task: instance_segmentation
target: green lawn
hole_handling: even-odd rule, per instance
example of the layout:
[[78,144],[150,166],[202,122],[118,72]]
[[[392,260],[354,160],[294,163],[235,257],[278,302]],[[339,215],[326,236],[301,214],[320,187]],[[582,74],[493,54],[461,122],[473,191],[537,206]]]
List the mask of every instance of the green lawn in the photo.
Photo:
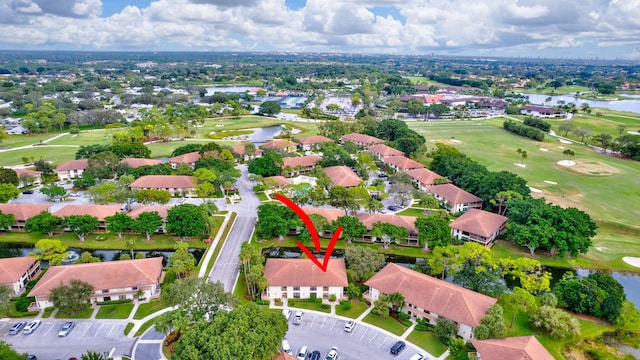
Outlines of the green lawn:
[[169,306],[166,303],[159,299],[154,299],[148,303],[144,303],[139,305],[135,314],[133,318],[137,320],[143,319],[147,316],[167,307]]
[[239,277],[238,275],[238,279],[233,290],[233,293],[237,299],[239,299],[241,305],[244,305],[252,302],[248,298],[247,300],[248,293],[248,289],[245,282],[243,273],[241,271]]
[[89,308],[88,310],[75,314],[65,314],[60,312],[60,311],[56,312],[55,317],[55,318],[62,319],[68,318],[75,319],[86,319],[90,318],[92,314],[94,309],[93,308]]
[[368,307],[368,306],[365,302],[358,299],[350,299],[351,308],[348,310],[344,310],[341,304],[336,305],[335,311],[337,315],[343,316],[355,319],[359,317]]
[[[595,268],[629,269],[619,260],[624,256],[632,256],[640,253],[640,244],[637,240],[637,234],[640,229],[636,220],[640,215],[640,192],[636,191],[640,186],[640,167],[637,162],[603,155],[578,144],[564,144],[549,136],[542,143],[509,133],[501,128],[503,119],[492,120],[467,122],[453,121],[435,123],[409,122],[411,127],[427,138],[429,148],[433,148],[436,141],[445,142],[458,148],[464,153],[493,171],[507,170],[523,177],[531,187],[542,190],[531,194],[537,197],[543,196],[552,203],[580,208],[590,214],[599,227],[598,234],[593,240],[594,245],[586,256],[580,256],[577,261],[584,259],[584,265]],[[579,171],[557,165],[556,162],[563,159],[562,150],[568,148],[574,150],[576,154],[574,160],[584,168]],[[516,149],[526,150],[528,154],[525,169],[514,164],[521,162]],[[611,175],[601,175],[606,171]],[[597,175],[592,172],[602,173]]]
[[402,324],[395,319],[389,316],[380,316],[370,313],[362,319],[363,321],[386,330],[398,336],[402,335],[408,328],[408,327]]
[[128,334],[134,326],[134,323],[131,323],[131,322],[127,324],[123,332],[126,337]]
[[88,130],[82,131],[77,134],[67,134],[49,142],[49,144],[54,145],[69,145],[82,146],[98,144],[109,144],[111,140],[109,137],[109,131],[102,129],[97,129],[93,130]]
[[[60,240],[69,247],[77,248],[101,250],[101,249],[114,250],[127,250],[126,243],[126,239],[131,238],[135,240],[135,247],[134,251],[143,250],[171,250],[175,247],[176,240],[173,236],[161,234],[157,234],[151,237],[151,241],[147,242],[145,235],[131,234],[124,235],[122,239],[118,239],[117,234],[98,234],[107,239],[99,241],[96,238],[98,235],[94,234],[87,236],[85,241],[81,242],[74,233],[64,233],[56,234],[50,238]],[[0,242],[11,243],[25,243],[34,244],[41,239],[47,238],[47,236],[37,233],[8,232],[10,233],[0,233]],[[203,249],[209,246],[198,238],[186,240],[190,248],[198,248]]]
[[422,216],[423,214],[424,209],[420,208],[411,207],[395,214],[397,215],[406,216],[410,216],[415,217]]
[[133,309],[134,304],[130,303],[125,303],[123,304],[100,305],[98,313],[96,315],[96,319],[127,319]]
[[55,309],[54,307],[48,307],[44,309],[43,313],[42,318],[47,318],[51,317],[52,314]]
[[418,346],[428,352],[433,356],[438,357],[444,353],[448,347],[442,343],[436,335],[431,331],[420,331],[414,330],[408,335],[407,340]]
[[148,329],[152,326],[154,325],[155,319],[151,319],[143,324],[136,332],[134,336],[135,337],[137,337],[141,335]]
[[256,194],[259,200],[263,202],[268,201],[269,201],[269,197],[263,192],[261,192]]
[[68,147],[48,146],[39,146],[30,148],[3,152],[0,158],[0,166],[10,166],[23,164],[22,158],[24,157],[31,158],[32,156],[35,160],[42,159],[54,162],[54,166],[59,163],[75,159],[75,154],[78,149],[77,147]]
[[319,301],[311,301],[304,299],[288,299],[288,305],[292,307],[299,308],[327,313],[331,312],[330,308],[324,308],[322,302],[318,300]]

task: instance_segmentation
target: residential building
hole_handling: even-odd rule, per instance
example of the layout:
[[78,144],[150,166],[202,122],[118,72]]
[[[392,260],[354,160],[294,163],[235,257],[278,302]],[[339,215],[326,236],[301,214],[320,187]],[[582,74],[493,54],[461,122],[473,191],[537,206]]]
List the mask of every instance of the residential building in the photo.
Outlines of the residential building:
[[[24,187],[28,185],[38,185],[42,183],[41,178],[41,176],[42,172],[29,169],[14,169],[19,180],[19,187]],[[32,180],[29,184],[25,184],[22,179],[26,176],[30,176]]]
[[372,136],[356,133],[352,133],[344,135],[340,138],[340,142],[343,143],[350,141],[358,145],[363,147],[378,144],[384,143],[384,140]]
[[416,168],[418,169],[413,169],[405,171],[413,180],[413,182],[419,189],[423,191],[427,191],[427,188],[435,184],[436,179],[443,178],[442,176],[432,171],[425,168]]
[[451,213],[463,212],[473,208],[478,209],[482,209],[482,199],[474,195],[463,190],[452,184],[440,184],[438,185],[433,185],[427,188],[426,191],[434,195],[438,200],[443,202],[445,207]]
[[132,219],[137,219],[140,214],[146,212],[157,212],[162,219],[162,225],[158,228],[156,232],[166,233],[166,220],[168,212],[172,207],[171,206],[155,205],[143,205],[141,206],[137,206],[132,209],[128,214]]
[[391,147],[384,144],[377,144],[366,147],[367,151],[371,153],[375,158],[380,160],[395,156],[404,156],[403,152]]
[[553,360],[554,358],[542,345],[535,336],[524,336],[504,338],[480,340],[472,340],[471,342],[476,349],[478,360]]
[[296,143],[286,139],[271,139],[273,140],[269,140],[264,144],[259,147],[263,149],[263,150],[270,149],[276,149],[284,150],[290,152],[295,152],[297,148],[297,144]]
[[95,289],[91,297],[91,302],[132,299],[136,298],[149,300],[160,295],[160,285],[165,277],[162,268],[162,257],[153,257],[153,258],[90,263],[60,266],[51,266],[27,296],[35,296],[38,308],[42,309],[54,305],[49,298],[52,289],[61,285],[69,285],[73,279],[82,281],[91,284]]
[[564,110],[558,108],[554,108],[542,106],[532,105],[526,105],[521,108],[520,113],[523,115],[528,115],[538,117],[543,117],[547,118],[554,117],[561,117],[566,114]]
[[475,292],[442,280],[432,277],[393,263],[390,263],[364,283],[370,288],[364,295],[372,301],[376,301],[381,294],[387,295],[398,292],[404,296],[405,302],[402,311],[414,318],[422,318],[431,324],[435,324],[439,318],[446,318],[456,323],[458,335],[467,341],[474,338],[474,329],[478,326],[490,307],[498,301],[488,296]]
[[452,236],[465,241],[474,241],[486,246],[492,243],[493,240],[504,231],[508,218],[504,216],[478,209],[470,209],[448,225],[452,230]]
[[404,156],[392,156],[390,157],[382,158],[381,161],[391,167],[396,171],[406,171],[414,169],[424,168],[425,166],[418,162],[408,158]]
[[327,264],[327,271],[324,272],[309,259],[291,259],[269,258],[266,262],[264,276],[270,284],[261,297],[266,300],[275,299],[300,298],[307,298],[314,297],[324,299],[328,299],[331,295],[335,295],[337,299],[342,299],[345,293],[345,289],[348,285],[346,270],[344,259],[331,259]]
[[290,168],[291,170],[288,177],[291,177],[310,172],[314,167],[322,158],[318,156],[312,155],[307,156],[287,157],[282,159],[283,162],[282,167],[283,169]]
[[40,271],[40,262],[29,256],[24,257],[4,258],[0,258],[0,286],[7,286],[12,290],[14,295],[18,295],[22,293],[26,287],[27,283],[37,277]]
[[85,204],[83,205],[67,205],[53,212],[53,215],[63,218],[67,216],[78,215],[90,215],[96,217],[100,223],[97,230],[106,230],[106,225],[105,218],[113,215],[121,211],[121,206],[117,205],[99,205]]
[[195,184],[193,176],[177,175],[146,175],[137,179],[129,185],[131,190],[142,190],[146,189],[165,190],[170,192],[172,196],[191,193],[195,190]]
[[[415,226],[416,217],[387,214],[369,213],[358,213],[356,216],[365,226],[369,232],[373,229],[373,225],[378,222],[386,223],[405,228],[408,230],[409,235],[405,242],[410,245],[418,245],[418,232]],[[371,241],[381,240],[375,238],[369,234],[365,234],[362,238],[362,240]]]
[[[308,215],[315,214],[321,216],[326,220],[329,225],[335,221],[336,221],[338,217],[345,216],[346,214],[345,210],[340,209],[322,208],[302,207],[302,210]],[[329,237],[333,235],[333,231],[327,228],[328,229],[316,229],[320,236],[324,236]]]
[[330,143],[334,142],[333,140],[323,136],[316,135],[316,136],[305,137],[298,140],[300,145],[301,150],[306,151],[314,150],[319,148],[321,144],[326,143]]
[[195,164],[201,157],[200,153],[196,151],[197,152],[192,152],[169,158],[169,163],[172,169],[176,169],[179,164],[184,163],[189,165],[192,169],[195,168]]
[[39,214],[44,211],[48,211],[48,209],[52,206],[48,204],[0,204],[0,211],[4,214],[10,214],[14,215],[16,222],[11,228],[10,230],[24,230],[24,227],[27,220],[32,217]]
[[285,187],[285,186],[290,184],[288,180],[288,179],[283,176],[277,175],[278,176],[273,176],[264,178],[263,180],[263,184],[265,184],[268,188],[265,192],[272,193]]
[[69,180],[81,176],[88,166],[88,159],[80,159],[78,160],[73,160],[61,163],[56,167],[55,171],[58,176],[59,180]]
[[358,186],[363,180],[350,168],[346,166],[333,166],[322,169],[325,173],[330,179],[334,186],[353,187]]
[[162,163],[162,161],[154,159],[140,158],[125,158],[120,161],[121,164],[125,164],[129,166],[131,168],[137,168],[143,166],[152,166],[157,165]]
[[251,156],[246,153],[245,145],[237,145],[232,148],[232,152],[242,159],[242,161],[248,161],[252,159],[257,158],[262,156],[263,150],[259,148],[255,148],[255,154],[251,155]]

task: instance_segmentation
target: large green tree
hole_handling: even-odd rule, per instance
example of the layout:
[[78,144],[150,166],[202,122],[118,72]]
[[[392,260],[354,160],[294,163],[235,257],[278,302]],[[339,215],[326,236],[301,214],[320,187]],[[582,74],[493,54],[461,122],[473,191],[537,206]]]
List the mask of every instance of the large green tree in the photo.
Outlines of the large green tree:
[[296,227],[301,222],[290,208],[274,203],[267,203],[258,207],[258,219],[256,223],[256,235],[261,239],[270,239],[275,236],[285,236],[289,230]]
[[53,303],[55,308],[58,309],[59,313],[69,315],[75,315],[87,310],[91,307],[91,296],[94,291],[93,285],[76,279],[71,279],[69,285],[61,284],[51,290],[50,298]]
[[149,189],[144,189],[136,192],[136,200],[141,203],[146,204],[153,204],[155,203],[164,204],[168,203],[171,198],[170,192],[165,190]]
[[448,221],[438,216],[433,215],[431,216],[419,216],[415,222],[415,226],[418,231],[418,239],[424,250],[428,250],[430,244],[432,247],[441,246],[446,246],[450,244],[452,236]]
[[60,240],[48,239],[40,239],[35,245],[34,252],[30,253],[30,256],[33,256],[36,260],[41,261],[48,261],[50,265],[60,265],[63,258],[65,258],[67,250],[67,246],[63,244]]
[[203,234],[207,228],[207,223],[205,218],[206,214],[200,207],[192,204],[182,204],[173,207],[167,212],[166,227],[167,231],[176,235],[183,239],[190,237],[199,236]]
[[174,247],[175,251],[169,258],[169,262],[177,277],[181,278],[186,275],[188,276],[188,273],[195,268],[196,260],[193,254],[189,252],[189,244],[182,242],[177,242]]
[[59,217],[54,215],[47,211],[43,211],[43,212],[28,219],[25,224],[25,231],[30,232],[38,232],[52,236],[54,232],[63,228],[64,226],[64,220]]
[[0,168],[0,184],[13,184],[14,186],[18,186],[19,184],[19,179],[15,170],[7,168]]
[[6,183],[4,184],[0,184],[0,203],[6,203],[10,200],[18,198],[20,191],[15,185]]
[[64,218],[65,227],[74,232],[81,242],[84,242],[87,235],[97,230],[98,226],[100,225],[100,221],[95,216],[87,215],[71,215]]
[[253,174],[259,175],[265,177],[279,175],[281,171],[282,160],[282,156],[276,152],[271,150],[268,150],[264,152],[262,157],[254,159],[249,161],[248,167],[248,171]]
[[385,256],[373,249],[361,246],[350,246],[345,249],[345,258],[348,276],[350,281],[361,283],[367,280],[383,267],[385,263]]
[[259,114],[267,116],[273,116],[277,114],[281,111],[281,107],[279,103],[276,101],[266,101],[261,104],[261,105],[259,109]]
[[[27,353],[23,353],[21,354],[16,351],[12,348],[10,344],[4,341],[0,341],[0,359],[7,360],[24,360],[26,359],[28,355]],[[0,129],[0,136],[2,133],[2,129]],[[0,137],[0,142],[2,138],[3,137]]]
[[7,230],[17,223],[14,215],[12,214],[4,214],[1,210],[0,212],[0,229]]
[[580,334],[580,324],[577,318],[562,310],[548,306],[541,306],[538,310],[529,314],[529,320],[532,326],[545,332],[555,338],[563,338]]
[[123,232],[127,231],[133,227],[134,220],[130,216],[123,212],[119,212],[111,216],[105,217],[106,225],[108,231],[113,232],[118,234],[118,238],[121,239]]
[[146,236],[146,240],[149,241],[152,234],[154,234],[157,230],[163,223],[163,219],[156,210],[151,212],[144,212],[140,213],[133,223],[132,228],[137,231]]
[[40,190],[41,193],[47,195],[51,199],[53,199],[57,197],[63,197],[67,192],[65,188],[61,186],[59,186],[54,183],[51,184],[43,186]]
[[354,216],[345,215],[339,217],[331,224],[334,231],[336,231],[339,226],[342,226],[342,236],[347,237],[347,243],[351,243],[352,239],[356,237],[361,237],[366,231],[366,227],[358,218]]

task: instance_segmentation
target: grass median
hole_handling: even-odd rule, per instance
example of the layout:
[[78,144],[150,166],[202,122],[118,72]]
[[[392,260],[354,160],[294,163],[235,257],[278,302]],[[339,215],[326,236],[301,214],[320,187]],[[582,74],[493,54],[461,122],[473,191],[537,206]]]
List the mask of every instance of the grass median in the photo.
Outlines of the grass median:
[[133,309],[134,304],[130,303],[126,303],[123,304],[100,305],[98,313],[96,315],[96,319],[127,319]]

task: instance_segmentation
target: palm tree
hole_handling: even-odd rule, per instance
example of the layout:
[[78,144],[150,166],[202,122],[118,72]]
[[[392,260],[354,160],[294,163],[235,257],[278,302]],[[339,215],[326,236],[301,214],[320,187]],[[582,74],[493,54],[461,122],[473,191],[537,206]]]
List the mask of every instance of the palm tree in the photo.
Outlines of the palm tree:
[[400,293],[399,292],[395,292],[388,295],[387,299],[391,305],[392,306],[392,310],[397,312],[401,311],[402,307],[404,306],[405,300],[404,296]]
[[526,151],[519,148],[517,150],[518,155],[519,153],[522,159],[522,165],[524,165],[524,159],[526,159],[528,155]]

